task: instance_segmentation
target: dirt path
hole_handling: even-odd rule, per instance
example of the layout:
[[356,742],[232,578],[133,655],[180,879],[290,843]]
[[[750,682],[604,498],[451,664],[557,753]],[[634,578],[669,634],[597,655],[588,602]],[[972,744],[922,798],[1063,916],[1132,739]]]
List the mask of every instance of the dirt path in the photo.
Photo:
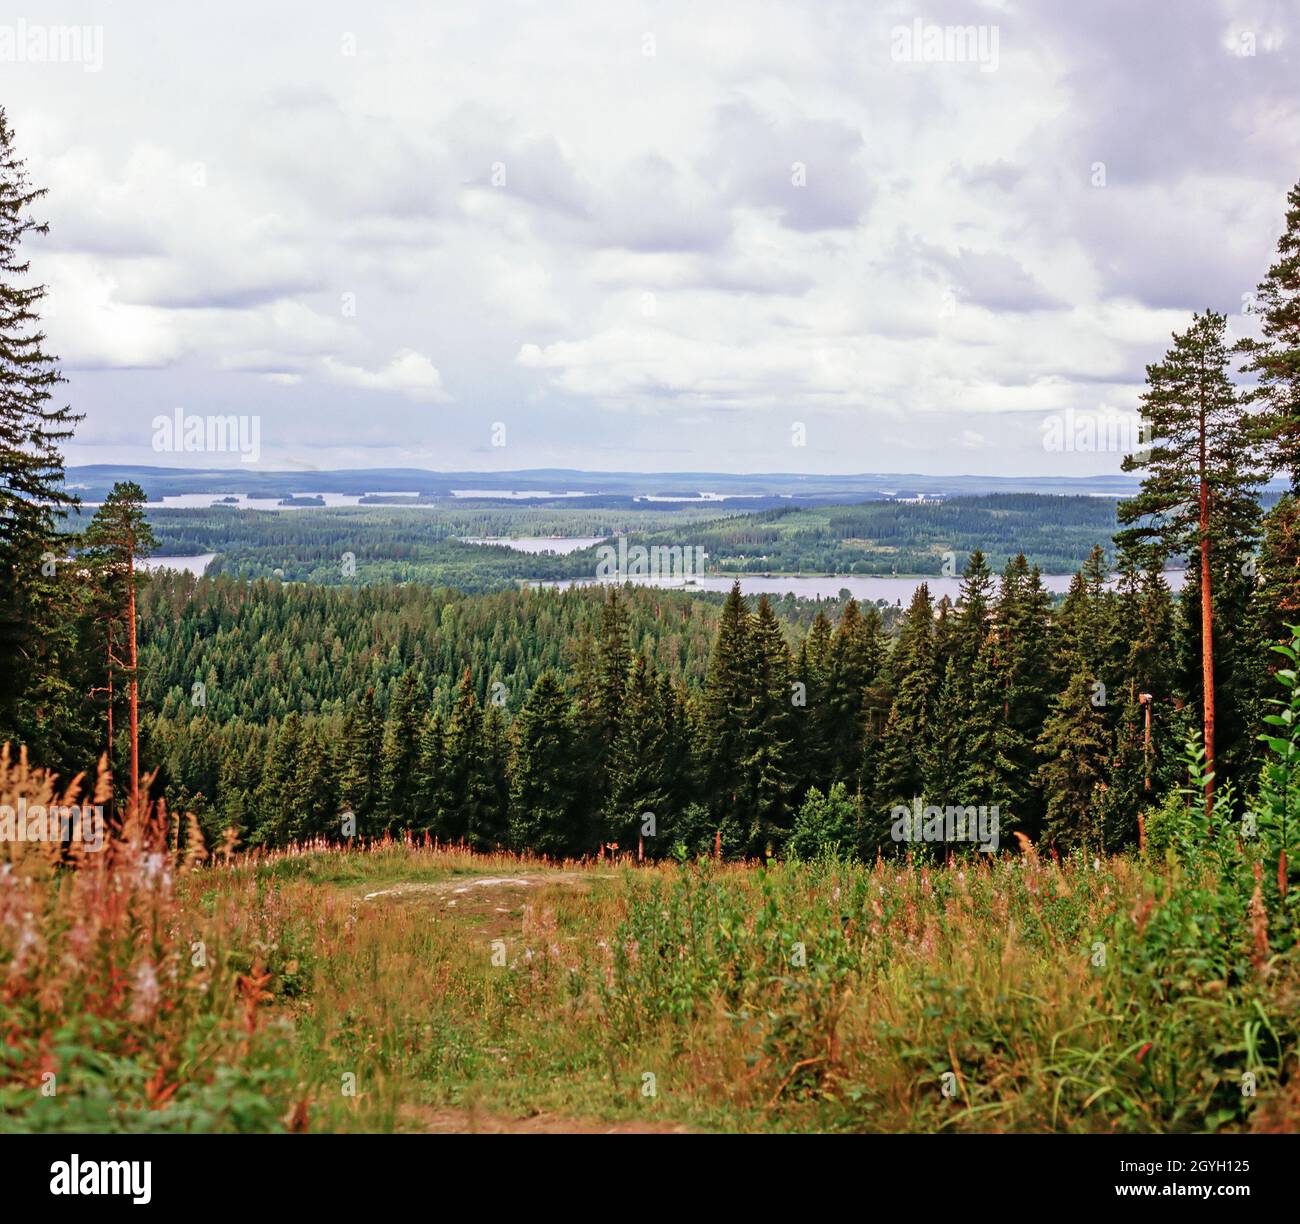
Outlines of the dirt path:
[[683,1134],[692,1133],[687,1127],[667,1122],[627,1120],[616,1122],[608,1122],[574,1119],[548,1113],[539,1113],[529,1117],[515,1118],[456,1108],[404,1109],[401,1120],[405,1131],[420,1133],[542,1134]]
[[409,882],[396,884],[364,893],[361,900],[368,905],[422,905],[442,918],[471,923],[487,938],[517,934],[520,922],[529,906],[555,888],[571,895],[590,890],[594,881],[614,878],[602,873],[550,870],[539,872],[522,872],[517,875],[485,876],[461,875],[433,882]]
[[441,881],[403,883],[364,894],[363,899],[434,897],[447,899],[447,904],[482,890],[504,890],[509,892],[552,885],[562,885],[575,888],[585,888],[591,880],[612,878],[612,876],[589,872],[546,871],[537,873],[525,873],[515,876],[457,876]]

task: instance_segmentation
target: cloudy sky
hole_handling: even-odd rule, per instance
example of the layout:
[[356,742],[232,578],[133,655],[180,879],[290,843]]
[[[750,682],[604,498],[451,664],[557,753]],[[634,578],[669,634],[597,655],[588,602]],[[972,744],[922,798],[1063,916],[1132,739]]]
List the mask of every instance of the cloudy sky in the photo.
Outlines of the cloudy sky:
[[[883,3],[444,2],[221,4],[218,18],[175,3],[0,3],[0,99],[45,200],[51,235],[31,243],[32,272],[51,286],[50,334],[83,420],[70,462],[238,463],[238,455],[156,453],[152,420],[161,413],[257,415],[263,467],[403,466],[473,468],[1085,474],[1118,470],[1119,455],[1046,450],[1043,425],[1052,415],[1130,413],[1148,363],[1196,308],[1216,307],[1244,329],[1243,302],[1272,259],[1287,188],[1300,178],[1300,5],[1294,0],[1130,0]],[[82,51],[42,57],[32,26],[90,26]],[[943,26],[979,27],[964,61]]]

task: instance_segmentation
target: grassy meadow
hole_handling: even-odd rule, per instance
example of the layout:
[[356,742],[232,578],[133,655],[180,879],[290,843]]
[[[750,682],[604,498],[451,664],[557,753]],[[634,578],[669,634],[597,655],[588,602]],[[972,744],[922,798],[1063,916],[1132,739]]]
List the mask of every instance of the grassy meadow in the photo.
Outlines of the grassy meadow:
[[[1134,1131],[1289,1130],[1300,1117],[1295,1061],[1300,1025],[1290,911],[1250,852],[1222,847],[1202,855],[1051,861],[1028,848],[944,864],[900,860],[863,864],[560,863],[393,842],[352,849],[309,847],[257,856],[202,853],[186,824],[158,813],[97,855],[6,841],[0,871],[0,1128],[10,1131],[517,1130]],[[0,795],[58,802],[49,780],[4,757]]]

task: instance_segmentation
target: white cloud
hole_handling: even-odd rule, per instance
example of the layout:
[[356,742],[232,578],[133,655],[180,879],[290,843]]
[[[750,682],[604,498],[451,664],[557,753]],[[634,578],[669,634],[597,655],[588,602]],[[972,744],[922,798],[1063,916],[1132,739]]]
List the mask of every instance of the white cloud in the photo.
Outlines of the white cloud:
[[67,369],[101,369],[163,366],[179,358],[183,347],[174,316],[162,308],[122,301],[112,265],[92,255],[64,254],[45,259],[41,268],[48,291],[45,314],[51,346]]
[[324,367],[330,378],[340,384],[369,391],[398,392],[415,401],[443,403],[450,402],[450,398],[443,389],[441,375],[430,359],[426,356],[411,350],[401,350],[382,368],[372,371],[360,366],[347,365],[327,356],[324,360]]

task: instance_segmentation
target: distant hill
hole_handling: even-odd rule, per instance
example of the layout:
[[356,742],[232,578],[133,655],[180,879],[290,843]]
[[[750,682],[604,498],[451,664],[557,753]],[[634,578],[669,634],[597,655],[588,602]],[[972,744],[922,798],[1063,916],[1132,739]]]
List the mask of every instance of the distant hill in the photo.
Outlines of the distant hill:
[[851,502],[875,499],[960,496],[993,493],[1030,493],[1129,496],[1138,486],[1132,476],[932,476],[913,473],[866,473],[847,475],[784,473],[729,474],[725,473],[595,472],[572,469],[536,469],[500,472],[465,471],[449,472],[391,468],[320,471],[261,471],[237,467],[191,468],[101,464],[69,467],[67,485],[87,501],[99,501],[118,479],[138,482],[152,500],[187,494],[239,494],[276,499],[307,494],[331,493],[355,496],[379,493],[413,493],[429,498],[450,498],[466,491],[544,505],[559,501],[558,494],[580,492],[595,500],[680,497],[699,501],[704,496],[776,498],[805,502]]

